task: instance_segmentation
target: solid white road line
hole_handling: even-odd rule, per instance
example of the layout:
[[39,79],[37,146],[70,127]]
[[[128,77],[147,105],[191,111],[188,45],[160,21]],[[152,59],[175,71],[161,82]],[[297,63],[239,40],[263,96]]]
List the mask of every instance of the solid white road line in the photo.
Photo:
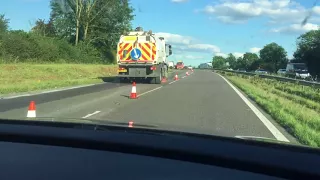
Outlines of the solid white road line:
[[95,111],[95,112],[87,115],[81,118],[87,118],[96,114],[100,113],[102,111]]
[[96,83],[98,84],[93,84],[85,85],[70,87],[65,88],[61,88],[54,90],[50,90],[39,92],[30,93],[18,95],[13,96],[3,97],[1,98],[0,96],[0,99],[12,99],[21,97],[25,97],[30,96],[37,95],[50,93],[63,91],[68,90],[80,88],[91,86],[102,84],[103,83]]
[[159,86],[161,87],[158,87],[154,89],[150,90],[140,94],[140,95],[137,96],[142,96],[146,94],[157,90],[163,87],[164,86]]
[[219,74],[218,74],[221,78],[225,80],[231,87],[250,108],[256,115],[261,121],[268,129],[274,136],[277,140],[282,141],[289,142],[289,141],[274,125],[258,110],[243,94],[229,82],[226,78]]

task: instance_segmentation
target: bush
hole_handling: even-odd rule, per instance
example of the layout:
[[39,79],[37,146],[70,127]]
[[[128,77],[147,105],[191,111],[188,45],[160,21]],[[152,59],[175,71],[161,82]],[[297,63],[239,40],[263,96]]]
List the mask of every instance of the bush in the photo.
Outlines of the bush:
[[35,63],[95,63],[93,64],[101,63],[108,64],[116,62],[116,52],[111,50],[107,50],[102,54],[94,47],[90,44],[84,42],[80,42],[77,46],[72,45],[67,41],[63,39],[59,39],[51,37],[47,37],[39,35],[35,33],[30,33],[22,31],[11,31],[0,34],[0,58],[2,63],[32,62]]

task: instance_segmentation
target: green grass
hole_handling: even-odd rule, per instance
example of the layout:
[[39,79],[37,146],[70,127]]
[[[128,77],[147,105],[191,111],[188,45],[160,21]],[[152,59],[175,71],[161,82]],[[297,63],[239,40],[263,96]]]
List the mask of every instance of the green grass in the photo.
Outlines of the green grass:
[[0,95],[24,92],[28,92],[38,90],[54,89],[55,88],[89,84],[94,83],[103,82],[99,77],[108,77],[116,75],[117,71],[117,65],[99,65],[77,64],[27,64],[19,63],[17,64],[0,64]]
[[262,79],[257,77],[253,77],[242,75],[237,75],[230,73],[223,73],[224,76],[256,102],[267,112],[281,125],[291,134],[298,139],[299,142],[305,145],[316,147],[320,147],[320,112],[319,93],[319,89],[298,85],[291,83],[285,83],[274,80]]

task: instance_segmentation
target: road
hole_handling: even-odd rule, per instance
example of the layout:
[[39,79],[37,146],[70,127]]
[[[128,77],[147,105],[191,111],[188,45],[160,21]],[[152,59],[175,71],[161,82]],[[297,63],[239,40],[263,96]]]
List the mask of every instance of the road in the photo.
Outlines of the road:
[[4,99],[0,99],[0,118],[25,118],[27,113],[28,105],[31,100],[36,102],[36,108],[37,117],[85,118],[92,119],[106,120],[126,123],[131,120],[135,123],[146,124],[156,126],[161,129],[201,133],[232,137],[237,136],[251,136],[266,137],[280,140],[295,141],[290,135],[273,120],[253,103],[242,95],[236,92],[234,87],[219,75],[207,70],[197,70],[188,76],[185,75],[186,70],[179,71],[179,80],[174,82],[172,74],[168,82],[160,85],[156,84],[137,84],[138,99],[129,99],[131,88],[131,84],[121,84],[115,81],[92,86],[36,95],[11,98]]

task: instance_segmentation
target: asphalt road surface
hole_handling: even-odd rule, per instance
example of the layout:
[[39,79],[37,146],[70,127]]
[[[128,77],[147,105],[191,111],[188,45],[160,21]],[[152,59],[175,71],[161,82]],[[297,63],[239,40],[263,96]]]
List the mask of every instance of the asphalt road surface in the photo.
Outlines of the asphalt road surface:
[[160,85],[156,84],[137,84],[137,89],[138,99],[128,99],[132,86],[131,84],[125,84],[114,81],[92,86],[35,95],[0,99],[0,118],[26,118],[29,102],[33,100],[36,102],[36,109],[37,117],[81,118],[84,119],[95,119],[126,123],[131,120],[135,123],[155,126],[160,129],[201,133],[225,136],[249,136],[264,137],[281,140],[290,141],[296,141],[288,133],[266,114],[223,78],[209,70],[196,70],[188,76],[185,75],[186,70],[177,71],[179,78],[178,82],[173,80],[173,73],[170,77],[167,82]]

